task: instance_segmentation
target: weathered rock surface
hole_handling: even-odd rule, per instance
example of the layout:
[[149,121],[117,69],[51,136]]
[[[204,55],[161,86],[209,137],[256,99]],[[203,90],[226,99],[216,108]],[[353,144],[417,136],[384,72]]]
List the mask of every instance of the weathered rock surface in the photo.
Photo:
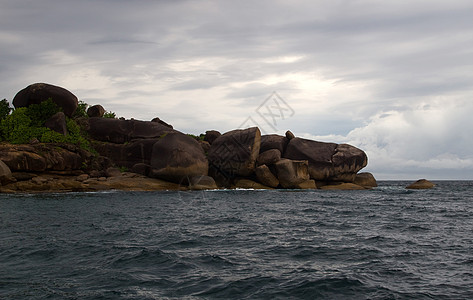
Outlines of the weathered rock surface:
[[210,163],[211,176],[215,178],[218,184],[225,183],[225,180],[230,180],[239,176],[248,176],[254,172],[256,160],[260,150],[261,132],[256,126],[252,128],[235,130],[226,133],[214,140],[208,153],[209,165]]
[[272,135],[262,135],[261,138],[260,153],[273,149],[277,149],[282,153],[284,153],[287,145],[289,141],[286,137],[274,134],[270,134]]
[[111,159],[115,165],[122,167],[122,166],[131,169],[137,164],[141,163],[143,164],[150,165],[152,156],[153,146],[160,138],[155,138],[153,139],[141,139],[133,141],[129,143],[122,144],[108,143],[106,142],[94,143],[94,147],[97,152],[101,155],[107,157]]
[[44,126],[63,135],[67,135],[66,117],[63,112],[58,112],[52,116],[45,122]]
[[105,110],[103,106],[98,104],[96,105],[90,106],[87,110],[87,115],[90,117],[96,117],[101,118],[105,114]]
[[367,172],[362,172],[364,173],[359,173],[357,174],[353,183],[367,188],[377,187],[378,186],[375,178],[371,173]]
[[150,176],[178,183],[187,183],[190,177],[197,176],[208,175],[208,161],[202,148],[196,140],[188,136],[181,133],[175,132],[166,135],[153,145]]
[[1,160],[0,161],[0,185],[10,183],[15,181],[17,180],[13,178],[12,173],[9,167]]
[[255,173],[257,178],[259,182],[266,186],[270,187],[275,188],[279,185],[279,181],[277,177],[271,172],[267,165],[260,165],[255,169]]
[[429,189],[434,187],[436,185],[431,182],[425,179],[420,179],[415,182],[407,186],[406,189]]
[[282,157],[295,160],[307,160],[309,163],[309,169],[310,177],[315,180],[336,181],[353,182],[358,171],[367,165],[367,156],[363,151],[351,145],[343,144],[328,143],[309,140],[301,138],[293,138],[290,141]]
[[124,120],[108,118],[90,118],[86,126],[89,134],[92,138],[100,141],[121,144],[129,142],[136,139],[149,139],[158,138],[168,133],[175,132],[176,131],[168,127],[157,122],[133,120]]
[[211,145],[217,138],[221,136],[221,133],[219,131],[213,130],[208,130],[210,131],[206,131],[204,139],[204,141],[206,141]]
[[173,126],[162,120],[158,117],[154,118],[150,121],[152,122],[155,122],[165,126],[171,129],[173,129]]
[[270,165],[275,163],[281,159],[281,152],[277,149],[271,149],[264,152],[260,153],[257,159],[257,165]]
[[16,94],[12,102],[15,108],[26,107],[32,104],[38,104],[51,98],[54,103],[61,107],[63,111],[66,116],[71,117],[77,108],[78,106],[78,100],[76,96],[69,91],[61,87],[48,84],[44,83],[35,83],[23,89]]
[[293,189],[308,188],[309,184],[312,188],[316,188],[315,183],[313,180],[310,183],[306,182],[310,180],[308,166],[308,162],[304,160],[305,161],[299,161],[286,159],[282,159],[274,164],[277,173],[277,177],[282,187],[285,188]]

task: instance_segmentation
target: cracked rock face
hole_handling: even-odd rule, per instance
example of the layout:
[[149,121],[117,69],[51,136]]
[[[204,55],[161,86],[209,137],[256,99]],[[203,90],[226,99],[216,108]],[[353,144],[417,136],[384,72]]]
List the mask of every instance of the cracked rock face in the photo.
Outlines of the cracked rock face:
[[309,164],[309,170],[310,178],[322,181],[333,181],[354,182],[356,173],[367,165],[367,157],[365,152],[353,146],[346,144],[340,144],[320,142],[301,138],[295,138],[290,140],[283,157],[295,160],[307,160]]

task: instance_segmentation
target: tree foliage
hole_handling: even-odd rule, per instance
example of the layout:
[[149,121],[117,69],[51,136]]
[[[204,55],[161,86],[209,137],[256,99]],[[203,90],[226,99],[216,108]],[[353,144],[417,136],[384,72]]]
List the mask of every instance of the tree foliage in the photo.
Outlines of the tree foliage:
[[0,101],[0,120],[2,120],[6,118],[10,113],[12,110],[9,103],[6,99],[4,99]]

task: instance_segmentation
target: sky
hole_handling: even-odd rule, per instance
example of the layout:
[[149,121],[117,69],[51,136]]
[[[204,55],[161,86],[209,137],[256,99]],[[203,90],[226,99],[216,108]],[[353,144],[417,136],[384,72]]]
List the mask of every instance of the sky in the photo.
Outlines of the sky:
[[283,134],[290,129],[296,136],[325,142],[348,143],[367,152],[369,162],[364,171],[372,172],[377,179],[473,179],[473,47],[473,0],[346,1],[336,0],[247,1],[69,0],[0,0],[0,98],[11,101],[17,92],[32,83],[41,82],[62,86],[90,105],[98,104],[122,117],[149,120],[158,117],[183,132],[197,134],[216,129],[223,133],[238,128],[259,126],[263,134]]

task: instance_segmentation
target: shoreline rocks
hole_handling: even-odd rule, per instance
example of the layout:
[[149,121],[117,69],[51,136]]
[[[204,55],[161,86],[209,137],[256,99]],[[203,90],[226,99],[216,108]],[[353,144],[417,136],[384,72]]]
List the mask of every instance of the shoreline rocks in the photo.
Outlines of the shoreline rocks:
[[[274,134],[262,135],[258,127],[232,130],[222,134],[215,130],[210,130],[198,137],[182,133],[157,117],[150,121],[104,118],[105,109],[99,104],[89,107],[86,115],[74,120],[87,134],[92,148],[90,152],[75,145],[54,143],[46,144],[36,141],[29,144],[14,145],[0,142],[0,191],[60,191],[102,189],[147,190],[152,188],[163,189],[264,188],[307,189],[362,189],[376,187],[376,181],[371,173],[358,173],[368,162],[365,152],[351,145],[321,142],[296,137],[289,129],[284,136]],[[67,136],[65,127],[66,117],[71,117],[78,106],[77,97],[64,88],[42,83],[35,83],[18,92],[13,101],[16,108],[39,103],[50,98],[63,110],[46,121],[46,127]],[[124,176],[126,170],[134,171]]]
[[406,189],[430,189],[434,187],[436,185],[431,182],[425,179],[420,179],[415,182],[407,186],[406,185]]

